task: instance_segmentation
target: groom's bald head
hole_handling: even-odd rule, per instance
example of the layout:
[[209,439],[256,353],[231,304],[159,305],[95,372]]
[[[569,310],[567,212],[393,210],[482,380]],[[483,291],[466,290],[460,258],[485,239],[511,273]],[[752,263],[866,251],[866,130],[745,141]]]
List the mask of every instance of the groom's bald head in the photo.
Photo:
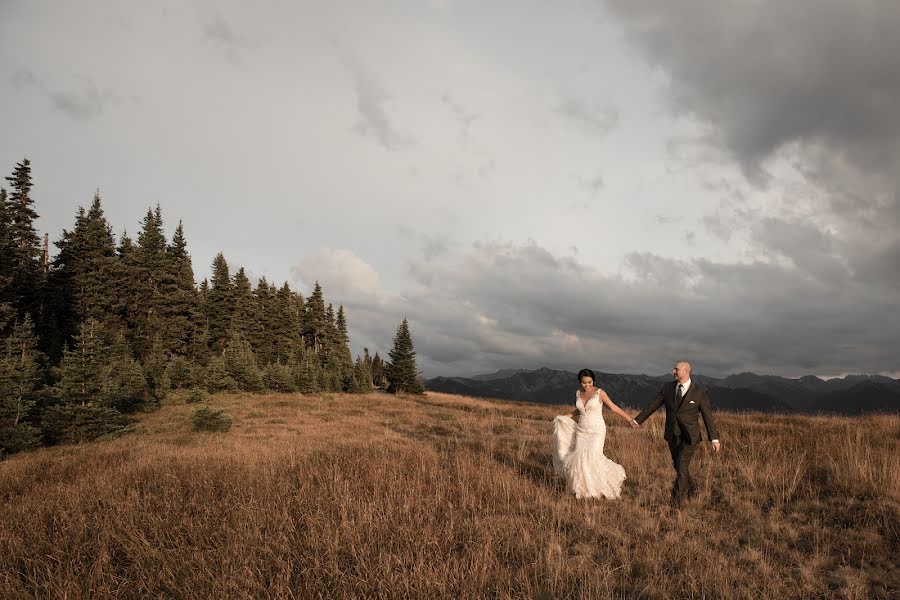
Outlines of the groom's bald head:
[[686,361],[680,361],[675,364],[673,371],[673,375],[674,379],[682,383],[687,381],[690,377],[692,368],[690,363]]

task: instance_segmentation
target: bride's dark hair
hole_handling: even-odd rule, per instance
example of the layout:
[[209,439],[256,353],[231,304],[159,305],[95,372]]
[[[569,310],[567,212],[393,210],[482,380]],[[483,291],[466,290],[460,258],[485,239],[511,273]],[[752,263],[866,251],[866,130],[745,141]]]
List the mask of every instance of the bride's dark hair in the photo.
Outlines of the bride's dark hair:
[[578,381],[580,384],[582,377],[589,377],[593,380],[597,379],[596,378],[592,370],[588,369],[583,369],[578,372]]

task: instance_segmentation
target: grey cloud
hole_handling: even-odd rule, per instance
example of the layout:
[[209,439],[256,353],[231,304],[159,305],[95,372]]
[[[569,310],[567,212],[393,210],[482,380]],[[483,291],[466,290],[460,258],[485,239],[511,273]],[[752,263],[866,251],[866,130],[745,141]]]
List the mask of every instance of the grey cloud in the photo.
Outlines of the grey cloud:
[[77,86],[68,90],[55,90],[30,70],[21,69],[15,72],[11,78],[11,82],[16,89],[22,90],[33,89],[48,99],[54,108],[76,120],[88,120],[102,114],[109,106],[121,102],[119,97],[98,87],[94,81],[83,77]]
[[656,284],[663,288],[674,288],[683,282],[687,274],[688,265],[676,260],[664,258],[651,253],[644,252],[640,253],[629,253],[625,258],[623,266],[633,272],[637,278],[645,285]]
[[900,41],[894,33],[900,28],[900,5],[890,0],[872,0],[850,3],[839,0],[811,0],[734,3],[698,0],[674,3],[664,0],[607,0],[607,4],[622,19],[647,56],[671,73],[673,102],[680,108],[693,112],[719,126],[726,145],[749,167],[787,142],[828,140],[863,153],[858,160],[873,165],[897,153],[900,128],[900,63],[894,58],[900,54]]
[[[840,333],[857,367],[865,370],[865,335],[878,337],[886,318],[875,307],[900,304],[900,230],[900,62],[894,58],[900,54],[900,4],[891,0],[871,0],[849,3],[839,0],[762,1],[737,3],[696,0],[674,3],[663,0],[605,0],[639,50],[669,75],[668,97],[675,111],[690,114],[708,128],[695,139],[674,139],[669,146],[670,155],[685,165],[722,164],[716,150],[732,155],[748,177],[768,197],[755,202],[734,192],[731,184],[712,181],[709,189],[724,196],[718,213],[700,220],[707,231],[722,238],[739,229],[748,232],[756,254],[768,263],[785,265],[773,275],[786,278],[783,311],[797,309],[796,321],[783,320],[785,336],[808,316],[840,322],[859,334]],[[787,183],[765,169],[773,157],[787,159],[803,180]],[[896,355],[896,348],[874,345],[871,354]],[[705,279],[720,280],[725,273],[704,273]],[[822,314],[815,312],[824,297],[828,297]],[[810,357],[819,355],[815,346],[809,345]],[[886,327],[896,334],[895,322]],[[755,327],[750,335],[766,331]]]
[[614,108],[597,103],[587,104],[575,98],[565,98],[556,109],[556,112],[571,119],[592,134],[605,134],[611,131],[619,123],[619,113]]
[[470,112],[457,103],[450,95],[449,93],[445,93],[441,99],[442,103],[446,106],[457,119],[459,123],[461,137],[465,138],[469,136],[469,130],[473,122],[481,118],[478,114]]
[[669,151],[684,161],[713,162],[717,159],[709,153],[714,141],[733,156],[754,183],[770,183],[762,162],[783,150],[795,157],[795,165],[827,198],[825,209],[840,219],[865,220],[872,228],[888,231],[886,247],[893,243],[900,218],[900,62],[894,58],[900,54],[900,4],[891,0],[871,0],[849,3],[839,0],[811,0],[732,3],[698,0],[674,3],[663,0],[606,0],[606,4],[625,26],[635,44],[652,63],[660,66],[670,75],[669,98],[674,110],[690,113],[712,128],[697,140],[674,140]]
[[204,26],[204,33],[207,37],[228,47],[240,46],[244,45],[244,40],[221,15],[216,15],[211,21]]
[[355,125],[354,130],[362,136],[372,135],[381,146],[388,150],[394,150],[415,144],[415,140],[401,133],[391,121],[387,113],[385,106],[390,97],[380,83],[358,59],[346,55],[344,61],[352,75],[357,101],[357,109],[361,120]]
[[[890,295],[872,296],[861,286],[834,287],[792,265],[771,262],[721,263],[705,260],[679,261],[647,253],[628,255],[622,275],[605,275],[573,258],[557,256],[533,243],[521,246],[483,244],[474,246],[465,256],[418,266],[430,275],[418,289],[402,291],[407,302],[401,306],[350,301],[351,327],[360,327],[367,339],[393,335],[388,325],[409,316],[422,367],[427,375],[487,372],[502,367],[573,366],[589,362],[613,371],[665,373],[675,357],[690,356],[703,374],[718,375],[746,370],[794,376],[808,373],[885,372],[895,371],[896,338],[900,335],[900,320],[888,319]],[[812,240],[813,247],[830,249],[828,240]],[[781,235],[774,226],[770,231],[775,238]]]
[[707,215],[701,218],[701,223],[705,230],[715,237],[727,242],[731,237],[732,231],[724,222],[720,216]]
[[418,245],[420,249],[420,253],[423,259],[428,262],[446,254],[450,249],[453,244],[449,237],[443,234],[437,235],[432,235],[416,230],[411,227],[404,225],[399,225],[395,228],[404,237],[412,241]]
[[755,224],[752,231],[755,241],[775,253],[780,254],[791,259],[804,275],[816,277],[821,281],[838,285],[846,281],[849,275],[847,266],[842,256],[840,241],[817,228],[801,222],[790,222],[776,218],[765,218]]
[[585,177],[577,176],[577,180],[580,187],[581,187],[586,191],[592,194],[596,194],[603,190],[606,185],[603,178],[599,173],[591,177]]
[[256,47],[256,42],[233,27],[229,20],[220,14],[214,14],[203,27],[204,36],[222,49],[226,58],[233,63],[238,63],[243,53]]

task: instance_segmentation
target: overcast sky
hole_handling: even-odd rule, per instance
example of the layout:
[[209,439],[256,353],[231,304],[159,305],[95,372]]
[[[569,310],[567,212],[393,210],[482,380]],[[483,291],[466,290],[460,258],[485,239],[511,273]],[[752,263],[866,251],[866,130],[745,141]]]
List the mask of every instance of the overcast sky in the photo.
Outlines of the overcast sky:
[[900,375],[900,32],[900,4],[894,0],[724,1],[720,0],[510,1],[415,0],[227,1],[0,0],[0,170],[9,173],[24,156],[32,160],[38,227],[55,241],[98,187],[114,232],[136,234],[147,207],[160,204],[168,233],[182,219],[198,281],[209,275],[213,255],[222,250],[231,266],[308,293],[318,279],[329,301],[346,306],[354,353],[366,346],[386,354],[399,321],[408,316],[424,375],[468,375],[512,367],[596,368],[613,372],[663,374],[677,358],[691,359],[697,372],[717,376],[748,370],[766,374],[835,376],[861,372]]

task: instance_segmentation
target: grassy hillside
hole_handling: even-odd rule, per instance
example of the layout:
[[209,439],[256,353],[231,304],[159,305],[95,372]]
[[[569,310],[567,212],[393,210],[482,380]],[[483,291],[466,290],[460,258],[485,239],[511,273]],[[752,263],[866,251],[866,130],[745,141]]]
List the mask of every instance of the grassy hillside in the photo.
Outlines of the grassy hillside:
[[192,433],[190,427],[191,406],[170,406],[142,417],[133,435],[81,446],[43,449],[0,462],[0,597],[221,598],[396,597],[730,597],[895,598],[900,581],[900,417],[862,419],[720,413],[717,420],[724,444],[723,453],[698,452],[692,467],[702,493],[679,511],[666,504],[673,474],[661,432],[661,412],[636,431],[610,415],[607,454],[625,467],[628,478],[619,501],[575,501],[553,476],[549,456],[550,419],[560,408],[493,401],[430,393],[424,399],[371,396],[216,396],[209,404],[229,412],[235,423],[228,433]]

